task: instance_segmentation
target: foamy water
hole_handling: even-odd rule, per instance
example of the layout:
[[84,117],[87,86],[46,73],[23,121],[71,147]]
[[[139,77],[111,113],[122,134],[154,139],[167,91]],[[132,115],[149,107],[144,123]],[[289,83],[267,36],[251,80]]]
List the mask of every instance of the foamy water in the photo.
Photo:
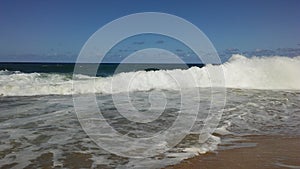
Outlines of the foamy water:
[[[55,96],[1,97],[0,110],[0,136],[1,140],[0,151],[1,153],[0,166],[2,166],[14,164],[14,168],[23,168],[27,166],[36,167],[41,166],[41,161],[40,156],[51,153],[53,157],[48,157],[49,165],[52,166],[71,168],[70,160],[78,160],[74,154],[78,154],[82,156],[82,162],[91,160],[87,165],[94,167],[98,166],[116,168],[158,168],[177,163],[184,159],[194,156],[200,153],[205,153],[209,151],[214,151],[219,148],[231,148],[243,146],[252,146],[254,145],[243,144],[241,140],[237,144],[233,141],[240,140],[243,135],[255,135],[259,134],[268,135],[300,135],[300,92],[296,91],[247,90],[243,89],[228,89],[227,94],[227,103],[224,109],[223,117],[214,133],[209,139],[204,141],[199,136],[199,131],[201,131],[210,106],[209,89],[201,89],[201,106],[198,113],[198,117],[190,133],[179,145],[160,155],[149,158],[141,159],[133,159],[117,156],[110,153],[97,146],[86,133],[82,130],[73,107],[72,96]],[[168,103],[164,114],[159,121],[140,126],[132,122],[126,120],[121,116],[116,114],[117,110],[113,105],[112,95],[97,95],[97,101],[102,113],[107,119],[113,127],[121,133],[129,135],[133,137],[142,136],[148,136],[159,131],[167,129],[176,117],[180,107],[179,93],[175,91],[162,91],[165,93]],[[142,111],[148,110],[149,106],[148,101],[149,92],[141,92],[131,92],[132,104]],[[107,134],[106,139],[115,139],[115,138]],[[190,104],[196,104],[197,100],[191,100]],[[91,104],[88,100],[82,104]],[[95,126],[90,126],[91,130]]]
[[[92,77],[81,75],[74,75],[74,79],[68,74],[31,73],[12,72],[4,71],[0,71],[0,95],[9,96],[21,96],[48,95],[54,94],[63,95],[91,93],[102,93],[107,94],[131,91],[148,91],[153,89],[174,90],[178,90],[182,88],[209,87],[223,87],[232,88],[255,89],[283,89],[300,90],[300,80],[299,76],[300,68],[300,56],[292,58],[286,57],[257,57],[247,58],[241,55],[233,55],[229,61],[221,65],[207,65],[201,68],[197,67],[193,67],[186,70],[169,70],[151,71],[147,72],[143,71],[131,72],[117,74],[111,77]],[[209,73],[219,69],[223,70],[224,76],[225,84],[211,83],[211,78]],[[77,88],[72,88],[74,83]],[[181,84],[179,88],[178,83]]]
[[[81,160],[80,164],[88,168],[92,167],[113,168],[159,168],[178,163],[186,158],[216,150],[255,145],[244,144],[242,140],[244,135],[300,135],[300,81],[298,77],[300,72],[300,57],[289,58],[281,57],[246,58],[240,55],[235,55],[227,62],[221,65],[208,65],[201,68],[195,67],[185,70],[175,70],[145,71],[121,73],[110,77],[92,77],[76,74],[74,78],[69,74],[33,73],[27,73],[4,71],[0,71],[0,113],[0,167],[24,168],[25,167],[38,168],[44,165],[49,166],[72,168],[72,164]],[[168,143],[162,144],[161,148],[167,151],[155,156],[142,159],[129,158],[115,155],[98,146],[83,130],[77,118],[71,94],[75,96],[94,96],[90,93],[96,93],[96,100],[100,110],[106,121],[118,132],[131,137],[148,137],[160,131],[167,130],[174,122],[180,112],[189,112],[189,110],[181,110],[181,95],[186,94],[190,96],[187,102],[185,102],[187,108],[200,103],[198,115],[192,128],[185,138],[175,147],[168,147]],[[208,72],[213,71],[218,68],[223,68],[226,91],[226,105],[223,111],[223,115],[216,128],[203,128],[211,106],[211,85]],[[158,99],[158,103],[166,101],[166,106],[159,120],[155,120],[151,123],[140,124],[129,120],[120,115],[112,97],[123,98],[129,90],[131,105],[142,113],[134,113],[133,118],[143,118],[160,113],[158,109],[152,109],[153,99]],[[93,119],[98,113],[88,106],[94,102],[87,99],[82,102]],[[114,136],[106,133],[105,137],[114,148]],[[165,100],[151,96],[154,92],[165,96]],[[99,127],[104,129],[106,126],[94,126],[90,124],[89,129],[93,131]],[[222,95],[218,90],[220,86],[212,86],[215,92]],[[120,104],[121,108],[131,111],[126,104]],[[200,93],[200,100],[193,97],[193,93]],[[71,85],[77,85],[76,91]],[[42,160],[50,162],[45,165]],[[183,125],[191,121],[183,121]],[[177,85],[181,83],[181,88]],[[214,133],[210,134],[211,129]]]

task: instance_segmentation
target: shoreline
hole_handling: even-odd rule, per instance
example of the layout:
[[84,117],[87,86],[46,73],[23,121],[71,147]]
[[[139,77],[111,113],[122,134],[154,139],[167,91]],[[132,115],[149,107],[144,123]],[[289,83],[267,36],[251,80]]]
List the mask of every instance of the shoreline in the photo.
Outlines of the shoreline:
[[246,143],[256,143],[256,146],[252,147],[246,147],[229,149],[219,150],[201,155],[196,156],[182,161],[178,164],[169,166],[164,169],[197,169],[201,168],[206,169],[232,169],[236,168],[251,169],[258,168],[263,169],[286,168],[296,169],[300,169],[300,136],[265,136],[246,136]]

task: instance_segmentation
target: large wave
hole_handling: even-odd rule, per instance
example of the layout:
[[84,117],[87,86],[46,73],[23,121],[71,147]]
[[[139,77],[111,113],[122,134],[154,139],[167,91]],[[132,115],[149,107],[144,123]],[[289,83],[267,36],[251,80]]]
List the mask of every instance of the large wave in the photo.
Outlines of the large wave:
[[[181,89],[177,84],[180,83],[181,88],[206,87],[220,87],[235,88],[258,89],[265,89],[300,90],[300,56],[291,58],[279,56],[267,57],[254,57],[250,58],[240,55],[233,55],[229,61],[221,65],[207,65],[201,68],[197,67],[192,67],[186,70],[182,70],[178,69],[174,70],[144,71],[120,73],[110,77],[90,77],[82,75],[78,75],[73,78],[69,75],[63,74],[39,73],[24,73],[18,72],[0,71],[0,95],[7,96],[49,95],[53,94],[64,95],[88,93],[110,93],[130,91],[145,91],[154,89],[175,90]],[[225,86],[217,85],[211,86],[210,77],[208,72],[221,67],[224,73]],[[74,91],[73,84],[77,85]]]

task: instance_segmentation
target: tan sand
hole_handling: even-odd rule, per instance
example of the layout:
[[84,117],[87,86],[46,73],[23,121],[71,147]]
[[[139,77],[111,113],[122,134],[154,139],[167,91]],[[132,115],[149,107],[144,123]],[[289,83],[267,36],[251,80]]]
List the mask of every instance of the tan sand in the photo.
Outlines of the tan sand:
[[190,159],[182,161],[180,164],[174,166],[170,166],[165,169],[268,169],[285,168],[300,169],[300,137],[286,136],[249,136],[247,142],[257,143],[257,146],[253,147],[231,149],[227,150],[221,150],[215,153],[211,153],[200,155]]

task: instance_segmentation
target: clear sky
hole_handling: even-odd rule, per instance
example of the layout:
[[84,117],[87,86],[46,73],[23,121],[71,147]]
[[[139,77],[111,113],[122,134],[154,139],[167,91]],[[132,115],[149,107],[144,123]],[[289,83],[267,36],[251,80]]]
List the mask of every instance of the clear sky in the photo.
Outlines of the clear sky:
[[242,50],[271,49],[290,47],[299,47],[300,41],[300,0],[251,0],[247,1],[235,0],[210,0],[205,1],[189,0],[101,0],[96,1],[54,0],[50,1],[42,0],[28,0],[24,1],[6,0],[0,0],[0,61],[5,61],[9,60],[16,61],[20,60],[33,61],[72,61],[77,55],[83,45],[86,41],[94,32],[107,23],[122,16],[139,12],[161,12],[173,14],[183,18],[198,26],[208,37],[213,43],[219,52],[228,48],[237,48]]

